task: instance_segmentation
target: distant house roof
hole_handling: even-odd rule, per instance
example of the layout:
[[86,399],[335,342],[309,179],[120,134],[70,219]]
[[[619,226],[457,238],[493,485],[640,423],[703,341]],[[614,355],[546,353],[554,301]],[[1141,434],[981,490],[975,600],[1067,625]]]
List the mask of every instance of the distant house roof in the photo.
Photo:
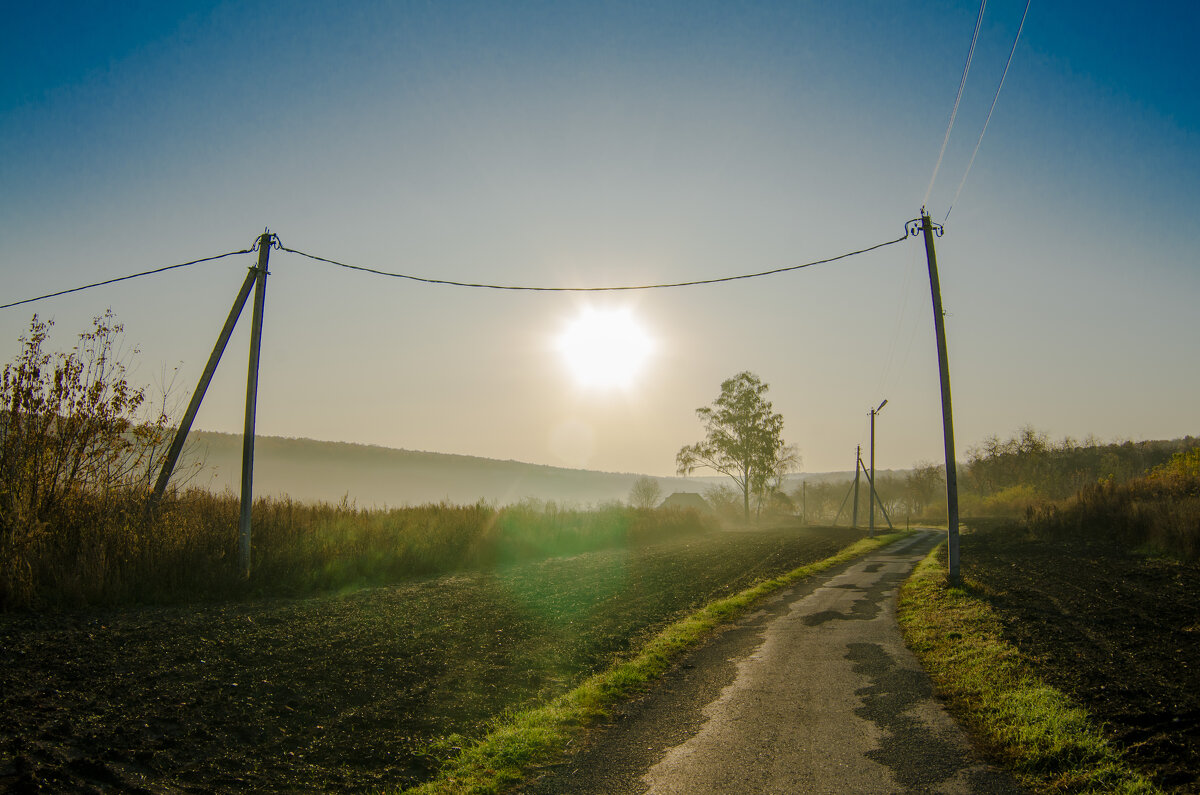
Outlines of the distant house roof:
[[707,502],[699,493],[691,492],[676,492],[667,497],[658,507],[663,508],[692,509],[704,512],[711,511],[711,507]]

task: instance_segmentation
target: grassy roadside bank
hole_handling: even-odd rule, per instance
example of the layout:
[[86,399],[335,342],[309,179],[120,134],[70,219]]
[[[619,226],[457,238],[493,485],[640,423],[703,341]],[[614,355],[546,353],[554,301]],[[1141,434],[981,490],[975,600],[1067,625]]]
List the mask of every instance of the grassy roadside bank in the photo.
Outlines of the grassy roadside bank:
[[886,545],[907,534],[896,533],[858,541],[833,556],[760,583],[737,594],[715,601],[664,629],[632,657],[583,682],[580,686],[546,704],[502,718],[484,738],[463,748],[459,754],[448,762],[437,778],[404,792],[420,795],[449,795],[499,793],[523,780],[530,768],[556,759],[574,736],[617,704],[664,674],[680,655],[698,645],[718,626],[742,614],[765,596],[791,584]]
[[984,600],[981,586],[965,578],[959,587],[950,587],[945,570],[945,548],[942,544],[920,563],[900,591],[898,616],[902,632],[954,716],[992,753],[1012,768],[1026,786],[1040,793],[1157,793],[1161,791],[1131,769],[1116,749],[1108,743],[1085,711],[1060,692],[1041,681],[1029,661],[1003,639],[1000,622]]

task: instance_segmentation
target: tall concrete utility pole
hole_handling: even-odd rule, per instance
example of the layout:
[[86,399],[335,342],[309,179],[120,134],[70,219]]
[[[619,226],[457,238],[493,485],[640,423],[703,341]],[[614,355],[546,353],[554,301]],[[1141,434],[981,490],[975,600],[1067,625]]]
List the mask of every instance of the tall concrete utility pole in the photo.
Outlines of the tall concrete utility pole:
[[933,223],[923,206],[920,221],[910,221],[909,232],[915,236],[918,229],[923,232],[931,289],[939,367],[945,450],[948,523],[948,574],[951,581],[957,582],[959,575],[959,522],[956,462],[954,445],[951,394],[944,317],[934,242],[934,237],[943,235],[943,228]]

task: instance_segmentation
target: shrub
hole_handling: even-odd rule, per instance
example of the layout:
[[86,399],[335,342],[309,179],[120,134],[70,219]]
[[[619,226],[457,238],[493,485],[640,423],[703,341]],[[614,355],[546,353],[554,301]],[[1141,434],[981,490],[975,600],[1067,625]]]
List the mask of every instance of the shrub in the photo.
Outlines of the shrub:
[[143,527],[138,507],[145,493],[155,447],[161,444],[166,431],[166,415],[146,416],[146,390],[129,385],[126,374],[121,326],[110,311],[94,319],[92,330],[82,334],[71,352],[48,353],[44,349],[52,324],[34,315],[17,360],[4,366],[0,381],[0,555],[5,563],[0,579],[0,604],[29,602],[38,582],[55,581],[60,591],[83,594],[102,588],[111,561],[127,560]]
[[1177,454],[1169,463],[1157,468],[1148,476],[1120,484],[1104,481],[1082,490],[1076,497],[1058,506],[1043,506],[1030,511],[1030,526],[1036,533],[1096,536],[1111,536],[1128,546],[1173,554],[1188,560],[1200,559],[1200,475],[1195,474],[1200,462],[1200,453],[1193,451]]

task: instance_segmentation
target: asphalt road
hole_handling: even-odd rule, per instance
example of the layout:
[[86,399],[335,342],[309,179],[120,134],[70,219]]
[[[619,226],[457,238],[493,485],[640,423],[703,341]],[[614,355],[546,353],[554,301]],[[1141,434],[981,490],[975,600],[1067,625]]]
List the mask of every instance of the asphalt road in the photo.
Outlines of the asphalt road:
[[688,656],[654,691],[621,709],[610,724],[595,730],[565,762],[547,770],[524,791],[541,795],[571,795],[765,793],[1022,793],[1010,776],[981,762],[960,730],[932,695],[932,685],[904,644],[895,619],[896,590],[912,568],[939,541],[940,535],[927,531],[786,590]]

